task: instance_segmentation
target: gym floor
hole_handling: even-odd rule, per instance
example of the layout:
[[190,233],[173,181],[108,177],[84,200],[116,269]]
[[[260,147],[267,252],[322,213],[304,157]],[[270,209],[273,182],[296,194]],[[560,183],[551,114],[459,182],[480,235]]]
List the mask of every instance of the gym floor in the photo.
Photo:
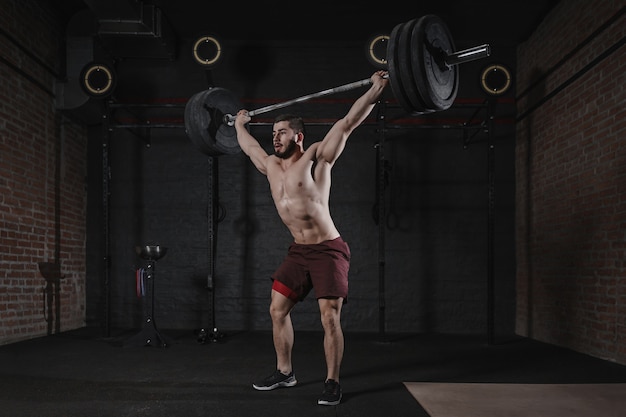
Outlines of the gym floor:
[[626,367],[565,349],[524,338],[513,337],[488,344],[487,337],[472,335],[413,335],[345,334],[346,346],[342,370],[343,401],[339,406],[319,406],[316,401],[322,389],[325,372],[321,332],[297,332],[293,360],[298,386],[263,392],[253,390],[251,382],[272,372],[275,367],[271,332],[218,333],[218,337],[204,338],[193,331],[160,331],[169,343],[164,347],[134,344],[138,331],[111,331],[106,338],[101,329],[85,328],[31,340],[0,346],[0,415],[13,417],[182,416],[295,417],[320,416],[429,416],[407,390],[402,382],[574,383],[601,383],[626,382]]

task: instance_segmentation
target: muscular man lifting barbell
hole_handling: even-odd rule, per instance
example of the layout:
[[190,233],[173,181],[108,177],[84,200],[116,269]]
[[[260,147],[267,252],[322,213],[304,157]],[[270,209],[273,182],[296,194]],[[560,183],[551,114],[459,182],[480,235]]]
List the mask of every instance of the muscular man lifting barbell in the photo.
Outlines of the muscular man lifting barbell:
[[344,149],[348,137],[369,115],[388,84],[387,73],[381,70],[372,74],[370,88],[356,100],[344,117],[336,121],[322,140],[311,144],[308,148],[304,148],[305,130],[302,118],[292,115],[283,115],[276,118],[272,131],[274,153],[270,156],[248,131],[246,125],[251,119],[248,110],[239,110],[234,122],[239,146],[261,173],[267,176],[275,205],[279,215],[294,239],[283,262],[273,274],[270,307],[277,369],[268,377],[252,384],[254,388],[261,391],[294,386],[297,382],[292,365],[292,349],[294,342],[294,332],[290,314],[295,305],[304,299],[312,289],[318,302],[324,334],[324,347],[327,369],[323,392],[318,400],[319,405],[337,405],[341,400],[342,393],[339,381],[340,368],[344,350],[344,340],[340,320],[342,305],[347,302],[350,249],[335,226],[329,210],[329,197],[331,185],[331,169]]
[[[243,151],[260,171],[267,176],[278,213],[294,238],[285,259],[273,275],[270,308],[276,357],[276,370],[268,377],[252,385],[256,390],[268,390],[296,385],[291,358],[294,337],[290,314],[294,306],[313,289],[319,305],[324,334],[324,346],[327,368],[324,390],[317,404],[334,405],[341,401],[339,373],[343,355],[344,343],[340,320],[341,309],[347,298],[350,251],[334,225],[329,209],[330,175],[331,168],[343,150],[348,137],[368,116],[388,83],[398,103],[410,116],[446,110],[453,104],[457,93],[459,78],[456,65],[491,55],[488,44],[456,52],[451,34],[444,22],[436,15],[426,15],[397,25],[392,30],[387,48],[387,71],[378,71],[369,78],[250,111],[244,110],[233,93],[223,88],[215,87],[193,95],[185,107],[185,126],[187,134],[199,150],[213,157]],[[245,127],[252,116],[281,108],[313,98],[364,87],[370,87],[353,105],[345,117],[336,122],[323,139],[304,149],[304,127],[299,117],[287,115],[277,117],[273,126],[274,155],[268,155]]]

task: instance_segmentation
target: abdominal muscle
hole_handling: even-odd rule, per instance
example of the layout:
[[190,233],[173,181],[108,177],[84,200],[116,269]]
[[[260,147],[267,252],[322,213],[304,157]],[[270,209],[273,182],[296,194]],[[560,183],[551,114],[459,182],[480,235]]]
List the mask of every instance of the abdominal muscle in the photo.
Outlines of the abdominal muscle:
[[327,202],[330,189],[330,175],[323,175],[315,181],[311,175],[312,162],[300,160],[285,171],[281,169],[273,170],[268,170],[268,178],[276,208],[280,217],[291,233],[296,243],[303,244],[314,244],[337,238],[339,234],[331,217]]
[[327,208],[320,203],[311,201],[305,202],[294,202],[292,198],[287,201],[283,200],[277,201],[276,206],[280,217],[291,233],[296,243],[303,244],[315,244],[323,241],[335,239],[339,234],[331,218]]

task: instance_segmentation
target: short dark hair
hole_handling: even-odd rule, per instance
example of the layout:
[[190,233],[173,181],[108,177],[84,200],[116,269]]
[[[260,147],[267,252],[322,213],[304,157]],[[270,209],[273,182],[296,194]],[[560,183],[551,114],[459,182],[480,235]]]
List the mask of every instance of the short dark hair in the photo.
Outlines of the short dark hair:
[[298,133],[300,132],[305,133],[305,126],[302,117],[292,114],[282,114],[275,117],[274,124],[283,121],[289,121],[289,127]]

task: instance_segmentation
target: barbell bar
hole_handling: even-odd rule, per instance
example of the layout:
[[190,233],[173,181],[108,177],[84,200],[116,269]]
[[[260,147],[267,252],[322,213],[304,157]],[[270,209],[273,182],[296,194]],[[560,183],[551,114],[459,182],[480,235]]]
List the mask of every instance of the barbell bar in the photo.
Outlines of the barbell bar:
[[[408,114],[415,115],[447,110],[454,102],[458,89],[459,78],[457,65],[487,57],[491,54],[489,43],[456,52],[454,42],[446,24],[438,16],[430,14],[396,25],[391,32],[387,49],[387,72],[393,94],[400,105]],[[188,100],[185,110],[185,125],[187,134],[200,151],[212,156],[236,153],[240,151],[233,126],[237,111],[243,107],[234,94],[223,88],[212,88],[195,94]],[[371,79],[367,78],[286,101],[270,105],[249,111],[251,117],[315,98],[360,88],[371,84]]]
[[[354,82],[306,95],[283,102],[270,105],[250,111],[248,113],[250,117],[268,112],[312,99],[355,89],[371,84],[371,79],[365,79],[363,80]],[[224,122],[230,126],[234,125],[236,115],[226,114],[224,117]]]
[[[266,106],[249,111],[249,116],[251,117],[310,100],[311,99],[339,93],[371,85],[371,78],[353,82],[317,92],[302,96],[286,101]],[[444,54],[442,62],[444,66],[450,66],[468,62],[486,57],[490,55],[490,47],[487,43],[480,46],[469,48],[465,50],[449,54]],[[224,114],[224,122],[230,126],[233,126],[237,115]],[[387,74],[385,78],[390,77]]]

